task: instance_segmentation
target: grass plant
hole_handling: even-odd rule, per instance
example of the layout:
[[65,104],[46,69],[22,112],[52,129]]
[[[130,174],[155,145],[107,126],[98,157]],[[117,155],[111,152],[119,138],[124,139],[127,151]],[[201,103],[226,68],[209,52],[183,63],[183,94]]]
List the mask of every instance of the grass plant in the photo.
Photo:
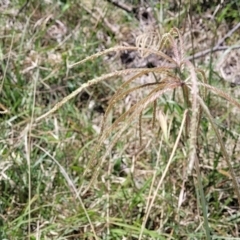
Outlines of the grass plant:
[[[90,10],[89,2],[79,4],[74,1],[54,3],[34,3],[27,1],[25,5],[19,1],[21,11],[13,17],[25,30],[19,31],[16,24],[11,28],[1,28],[1,89],[0,115],[1,119],[0,150],[0,239],[189,239],[232,239],[238,236],[240,193],[237,172],[240,166],[236,161],[239,155],[239,134],[240,130],[237,119],[238,113],[226,109],[240,109],[239,100],[221,88],[221,84],[213,82],[218,76],[211,67],[209,75],[205,70],[205,65],[195,67],[185,47],[184,37],[179,29],[174,27],[162,35],[152,32],[145,32],[136,39],[136,46],[110,46],[105,50],[96,52],[96,48],[101,48],[104,42],[98,36],[104,29],[96,16],[97,11],[102,18],[111,16],[111,11],[106,11],[99,5],[110,6],[105,1],[93,2],[96,12]],[[160,59],[161,65],[150,68],[131,68],[119,70],[118,66],[112,65],[106,70],[108,59],[124,51],[136,51],[143,58],[153,55]],[[55,38],[49,36],[49,30],[58,25],[64,27],[64,22],[72,24],[66,32],[63,28],[63,36],[55,34]],[[103,114],[97,113],[91,106],[91,101],[96,102],[108,101]],[[7,26],[11,12],[5,10],[1,22]],[[78,18],[77,6],[82,9],[83,14]],[[111,30],[111,25],[106,20],[102,22]],[[142,81],[146,76],[151,77],[150,81]],[[219,19],[225,19],[222,10]],[[9,7],[13,10],[17,7],[13,4]],[[161,22],[164,10],[161,8]]]

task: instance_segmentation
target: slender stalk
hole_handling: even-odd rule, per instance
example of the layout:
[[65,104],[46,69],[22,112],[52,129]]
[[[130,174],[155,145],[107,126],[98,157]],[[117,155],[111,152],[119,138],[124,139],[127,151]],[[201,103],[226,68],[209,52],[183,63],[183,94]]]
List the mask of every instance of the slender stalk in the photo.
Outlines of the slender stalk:
[[196,155],[195,160],[195,165],[197,173],[197,180],[198,188],[200,195],[200,200],[202,208],[203,215],[204,219],[204,223],[206,234],[206,238],[207,240],[211,240],[210,231],[208,220],[207,211],[207,206],[203,189],[203,187],[201,179],[201,175],[200,170],[198,157]]

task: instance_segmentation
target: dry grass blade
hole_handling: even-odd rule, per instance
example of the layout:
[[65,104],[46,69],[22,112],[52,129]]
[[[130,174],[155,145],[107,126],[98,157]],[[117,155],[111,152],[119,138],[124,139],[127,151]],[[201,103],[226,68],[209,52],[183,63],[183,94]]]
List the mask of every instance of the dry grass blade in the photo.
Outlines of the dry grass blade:
[[[72,68],[76,66],[84,63],[84,62],[92,60],[99,57],[103,55],[105,55],[111,52],[114,52],[128,50],[133,50],[138,51],[140,50],[139,47],[131,47],[120,46],[116,47],[110,48],[98,53],[92,55],[80,61],[70,65],[68,65],[68,68]],[[160,51],[152,50],[154,49],[145,48],[141,50],[143,50],[149,53],[150,54],[156,54],[156,55],[161,57],[165,59],[171,63],[172,63],[172,66],[177,66],[176,61],[164,53]]]
[[198,94],[198,91],[197,78],[194,66],[188,61],[186,61],[185,64],[189,67],[191,83],[191,97],[192,95],[191,104],[192,114],[191,118],[190,127],[190,145],[189,162],[188,173],[190,174],[192,170],[194,163],[196,155],[197,139],[197,134],[199,123],[198,125],[199,115],[198,117],[199,111],[199,106],[197,98]]
[[35,119],[35,122],[39,122],[50,115],[55,112],[66,103],[73,98],[78,94],[84,90],[86,88],[96,84],[107,79],[118,76],[127,75],[133,72],[139,72],[146,73],[153,72],[154,70],[147,68],[143,68],[135,69],[136,68],[132,69],[122,70],[107,74],[91,80],[86,83],[82,84],[80,87],[64,98],[59,102],[51,109],[47,112],[41,116]]
[[235,99],[221,90],[208,84],[204,83],[198,82],[198,85],[202,86],[210,90],[217,95],[222,97],[223,98],[227,100],[232,104],[239,108],[240,110],[240,103]]

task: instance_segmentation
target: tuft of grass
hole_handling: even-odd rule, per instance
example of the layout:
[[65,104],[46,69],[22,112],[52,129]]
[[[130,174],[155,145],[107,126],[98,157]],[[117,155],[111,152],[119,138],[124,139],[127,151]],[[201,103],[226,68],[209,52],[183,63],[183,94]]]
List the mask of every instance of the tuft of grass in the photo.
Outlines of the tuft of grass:
[[[56,105],[48,112],[36,119],[37,122],[45,118],[60,108],[64,104],[74,97],[85,88],[98,83],[106,79],[124,74],[129,74],[137,72],[137,74],[124,83],[115,94],[111,100],[105,114],[103,121],[103,130],[97,146],[95,150],[95,154],[83,173],[84,178],[89,170],[94,172],[89,184],[82,194],[84,196],[89,190],[96,180],[105,159],[110,153],[120,137],[133,120],[139,115],[141,120],[142,113],[148,105],[155,102],[162,95],[168,91],[180,88],[182,89],[186,109],[191,109],[191,115],[187,117],[192,119],[185,126],[187,130],[187,139],[189,139],[189,146],[187,150],[189,154],[188,170],[183,180],[192,172],[193,165],[196,165],[198,188],[200,192],[201,205],[203,210],[205,224],[205,228],[207,239],[210,239],[210,231],[207,214],[207,208],[204,195],[197,153],[197,136],[200,129],[200,122],[202,111],[204,111],[215,132],[220,145],[222,154],[230,170],[231,175],[239,204],[240,198],[239,185],[235,174],[231,164],[230,158],[223,143],[219,132],[215,124],[211,114],[203,99],[206,95],[201,96],[199,85],[204,87],[203,93],[208,90],[227,100],[232,104],[240,108],[240,104],[234,99],[220,90],[207,84],[206,76],[202,70],[196,68],[185,58],[184,54],[183,39],[177,28],[173,28],[170,32],[165,34],[159,42],[155,43],[159,47],[158,51],[150,49],[155,47],[152,41],[147,41],[145,35],[141,41],[138,40],[136,49],[140,51],[144,54],[151,52],[156,53],[171,63],[151,69],[130,69],[111,73],[89,81],[73,92]],[[127,111],[118,118],[114,122],[108,129],[104,127],[107,116],[116,102],[131,92],[151,86],[154,86],[147,96],[140,100]],[[126,86],[137,78],[144,74],[153,72],[163,76],[160,82],[150,83],[128,89]],[[113,139],[102,159],[99,162],[99,156],[100,148],[103,143],[119,126],[120,127]],[[123,49],[124,50],[130,49],[123,47],[117,47],[91,56],[84,60],[74,64],[71,67],[81,64],[88,60],[92,60],[110,51]],[[171,45],[174,57],[170,58],[161,51],[167,43]],[[179,76],[170,71],[175,68],[179,74]],[[141,231],[138,239],[142,238],[143,231]],[[156,108],[154,108],[153,117],[156,113]],[[140,131],[141,133],[141,122],[139,122]],[[146,222],[145,222],[142,229],[144,229]],[[93,171],[93,170],[97,164],[97,168]],[[184,75],[188,75],[183,79]],[[123,126],[120,122],[124,122]],[[79,191],[82,192],[82,187]],[[177,41],[175,36],[178,37]]]
[[[177,239],[213,239],[237,237],[239,217],[238,210],[240,199],[238,179],[239,131],[237,116],[232,109],[240,107],[239,101],[218,82],[219,76],[213,69],[213,54],[207,73],[204,65],[195,66],[189,59],[198,61],[187,54],[195,51],[193,41],[190,49],[185,49],[184,32],[175,27],[169,30],[145,32],[136,39],[136,46],[115,46],[115,40],[122,39],[111,23],[118,14],[115,20],[132,27],[134,13],[128,15],[105,1],[72,1],[53,3],[33,1],[10,3],[1,18],[1,60],[0,145],[0,238],[11,239]],[[160,65],[152,68],[134,68],[119,70],[119,64],[115,63],[118,53],[135,50],[141,57],[158,56]],[[163,28],[183,23],[189,7],[188,3],[176,7],[165,4],[169,11],[152,1],[151,5],[157,17],[160,10],[159,22]],[[231,15],[227,7],[225,11],[219,10],[218,22]],[[173,8],[177,15],[163,19]],[[204,11],[201,5],[196,11]],[[152,80],[144,81],[147,75]],[[12,17],[15,23],[10,26]],[[60,26],[59,32],[53,32]]]

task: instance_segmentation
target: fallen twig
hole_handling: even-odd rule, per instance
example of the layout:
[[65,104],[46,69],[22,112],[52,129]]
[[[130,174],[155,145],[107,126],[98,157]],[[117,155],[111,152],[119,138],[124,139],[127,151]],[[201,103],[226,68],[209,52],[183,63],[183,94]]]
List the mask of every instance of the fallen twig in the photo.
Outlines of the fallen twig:
[[[240,23],[238,23],[235,27],[230,30],[223,38],[218,41],[218,42],[213,48],[204,50],[204,51],[199,52],[193,55],[188,57],[187,59],[191,61],[192,60],[198,58],[200,58],[208,54],[209,53],[218,51],[222,51],[230,48],[230,46],[221,46],[227,38],[229,38],[239,27],[240,29]],[[236,49],[240,48],[240,45],[236,45],[238,46],[233,46],[232,49]]]

